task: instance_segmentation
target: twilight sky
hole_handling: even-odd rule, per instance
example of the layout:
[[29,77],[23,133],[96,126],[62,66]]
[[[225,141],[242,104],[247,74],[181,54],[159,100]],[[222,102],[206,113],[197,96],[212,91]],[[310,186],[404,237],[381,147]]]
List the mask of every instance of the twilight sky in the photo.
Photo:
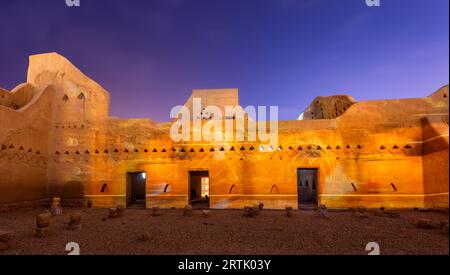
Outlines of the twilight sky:
[[26,80],[28,55],[54,51],[63,55],[111,93],[111,115],[127,118],[150,118],[160,121],[168,121],[171,107],[184,103],[194,88],[239,88],[241,105],[279,105],[281,119],[295,119],[315,97],[344,93],[351,94],[358,100],[415,97],[423,97],[449,83],[449,0],[381,0],[381,7],[367,7],[364,0],[81,0],[81,7],[70,8],[65,5],[65,0],[0,0],[0,86],[9,89]]

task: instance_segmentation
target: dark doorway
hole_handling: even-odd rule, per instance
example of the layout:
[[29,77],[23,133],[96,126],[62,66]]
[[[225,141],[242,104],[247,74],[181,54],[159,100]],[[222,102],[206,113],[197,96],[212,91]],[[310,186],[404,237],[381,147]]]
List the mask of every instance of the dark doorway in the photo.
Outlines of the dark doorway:
[[313,205],[317,204],[317,175],[318,169],[303,169],[301,168],[297,170],[297,175],[298,197],[298,201],[299,207],[304,206]]
[[189,202],[193,207],[198,208],[209,208],[209,201],[210,197],[209,190],[209,171],[189,171]]
[[139,172],[137,173],[128,173],[127,176],[127,205],[140,206],[145,207],[146,197],[146,173]]

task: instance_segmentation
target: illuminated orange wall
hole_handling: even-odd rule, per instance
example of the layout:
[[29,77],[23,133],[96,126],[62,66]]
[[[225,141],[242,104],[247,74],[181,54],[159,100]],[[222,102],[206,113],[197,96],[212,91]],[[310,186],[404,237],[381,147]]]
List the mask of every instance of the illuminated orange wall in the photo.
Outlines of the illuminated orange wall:
[[[0,151],[0,204],[60,196],[66,201],[84,199],[99,207],[110,207],[126,201],[128,172],[147,172],[147,207],[182,207],[188,203],[189,171],[209,170],[210,179],[210,199],[212,208],[235,208],[264,202],[267,208],[297,207],[297,168],[318,168],[318,203],[333,207],[441,207],[448,208],[448,87],[443,88],[428,97],[413,99],[368,101],[352,103],[343,114],[333,119],[314,119],[279,122],[279,142],[281,148],[272,152],[260,151],[258,142],[229,143],[174,143],[169,136],[170,123],[156,123],[148,119],[120,119],[109,116],[109,94],[103,88],[80,72],[67,59],[55,54],[33,56],[30,60],[28,82],[35,94],[29,105],[18,110],[0,104],[0,143],[7,146],[14,143],[15,147]],[[21,157],[10,157],[19,152],[20,145],[33,148],[34,153],[26,156],[41,159],[40,166],[32,167]],[[226,102],[237,102],[237,89],[220,92]],[[224,103],[214,97],[212,92],[197,91],[207,102]],[[41,153],[36,156],[37,148]]]

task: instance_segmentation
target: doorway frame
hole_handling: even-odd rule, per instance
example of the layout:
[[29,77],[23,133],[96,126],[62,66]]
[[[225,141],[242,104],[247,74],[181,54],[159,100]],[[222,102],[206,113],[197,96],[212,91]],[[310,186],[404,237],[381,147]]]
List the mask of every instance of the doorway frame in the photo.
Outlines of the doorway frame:
[[133,196],[133,189],[131,176],[134,175],[141,174],[145,174],[145,181],[144,186],[145,190],[144,199],[144,204],[146,207],[147,203],[147,182],[148,176],[147,178],[147,173],[148,172],[139,170],[137,171],[127,171],[126,174],[126,188],[125,192],[126,196],[126,206],[133,204],[133,200],[132,202]]
[[207,208],[210,208],[211,204],[211,180],[210,173],[209,169],[205,169],[201,168],[203,169],[189,169],[187,173],[188,175],[188,200],[187,198],[188,204],[191,204],[191,183],[191,174],[197,172],[207,172],[208,174],[209,184],[208,182],[209,188],[209,197],[208,204]]
[[[297,200],[298,208],[300,208],[303,206],[309,206],[307,205],[318,206],[319,204],[319,199],[321,192],[320,187],[321,185],[319,184],[321,180],[320,177],[320,168],[318,167],[298,167],[296,170],[296,180]],[[315,188],[316,193],[312,203],[304,204],[306,203],[300,203],[300,195],[298,182],[299,178],[299,174],[301,170],[315,171],[316,175],[316,190]]]

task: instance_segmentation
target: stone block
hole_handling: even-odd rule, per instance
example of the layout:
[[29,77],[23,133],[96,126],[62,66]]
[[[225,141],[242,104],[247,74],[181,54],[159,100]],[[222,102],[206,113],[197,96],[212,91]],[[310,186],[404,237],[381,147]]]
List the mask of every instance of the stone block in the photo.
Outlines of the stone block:
[[183,215],[186,216],[193,216],[194,212],[193,214],[193,210],[192,205],[186,205],[183,211]]
[[117,204],[117,208],[116,206],[118,213],[118,215],[121,216],[124,214],[126,208],[123,204],[119,204],[118,206]]
[[36,224],[38,228],[42,228],[49,227],[51,222],[51,214],[47,212],[39,214],[36,217]]
[[110,208],[109,211],[109,218],[114,218],[118,217],[118,212],[117,208]]
[[151,216],[155,216],[153,217],[159,216],[161,215],[160,210],[158,206],[154,206],[153,208],[152,206],[152,212]]
[[417,226],[418,228],[427,229],[433,229],[433,226],[431,221],[427,219],[421,219],[417,222]]
[[254,207],[250,206],[246,206],[245,208],[244,206],[244,216],[247,217],[255,217],[256,215],[255,216],[255,211]]
[[6,242],[0,242],[0,252],[3,252],[9,249],[10,249],[10,245]]
[[261,212],[264,208],[264,203],[259,203],[258,208]]
[[209,210],[203,210],[202,212],[202,216],[203,218],[207,218],[209,216],[210,212]]
[[325,209],[320,208],[322,209],[319,209],[319,215],[321,218],[330,219],[330,216],[328,211],[325,207]]
[[50,227],[37,227],[35,233],[35,237],[39,238],[43,238],[49,236],[50,232]]
[[50,211],[52,216],[57,216],[62,215],[63,210],[61,206],[57,206],[53,205],[52,206]]
[[374,213],[375,216],[382,217],[384,216],[384,211],[381,209],[377,209]]
[[387,217],[392,218],[399,218],[401,217],[400,213],[391,211],[385,211],[384,213]]
[[9,231],[0,231],[0,242],[1,242],[5,243],[10,241],[11,240],[13,236],[13,232]]
[[286,217],[292,217],[293,215],[293,207],[289,206],[288,205],[285,209],[286,215]]

